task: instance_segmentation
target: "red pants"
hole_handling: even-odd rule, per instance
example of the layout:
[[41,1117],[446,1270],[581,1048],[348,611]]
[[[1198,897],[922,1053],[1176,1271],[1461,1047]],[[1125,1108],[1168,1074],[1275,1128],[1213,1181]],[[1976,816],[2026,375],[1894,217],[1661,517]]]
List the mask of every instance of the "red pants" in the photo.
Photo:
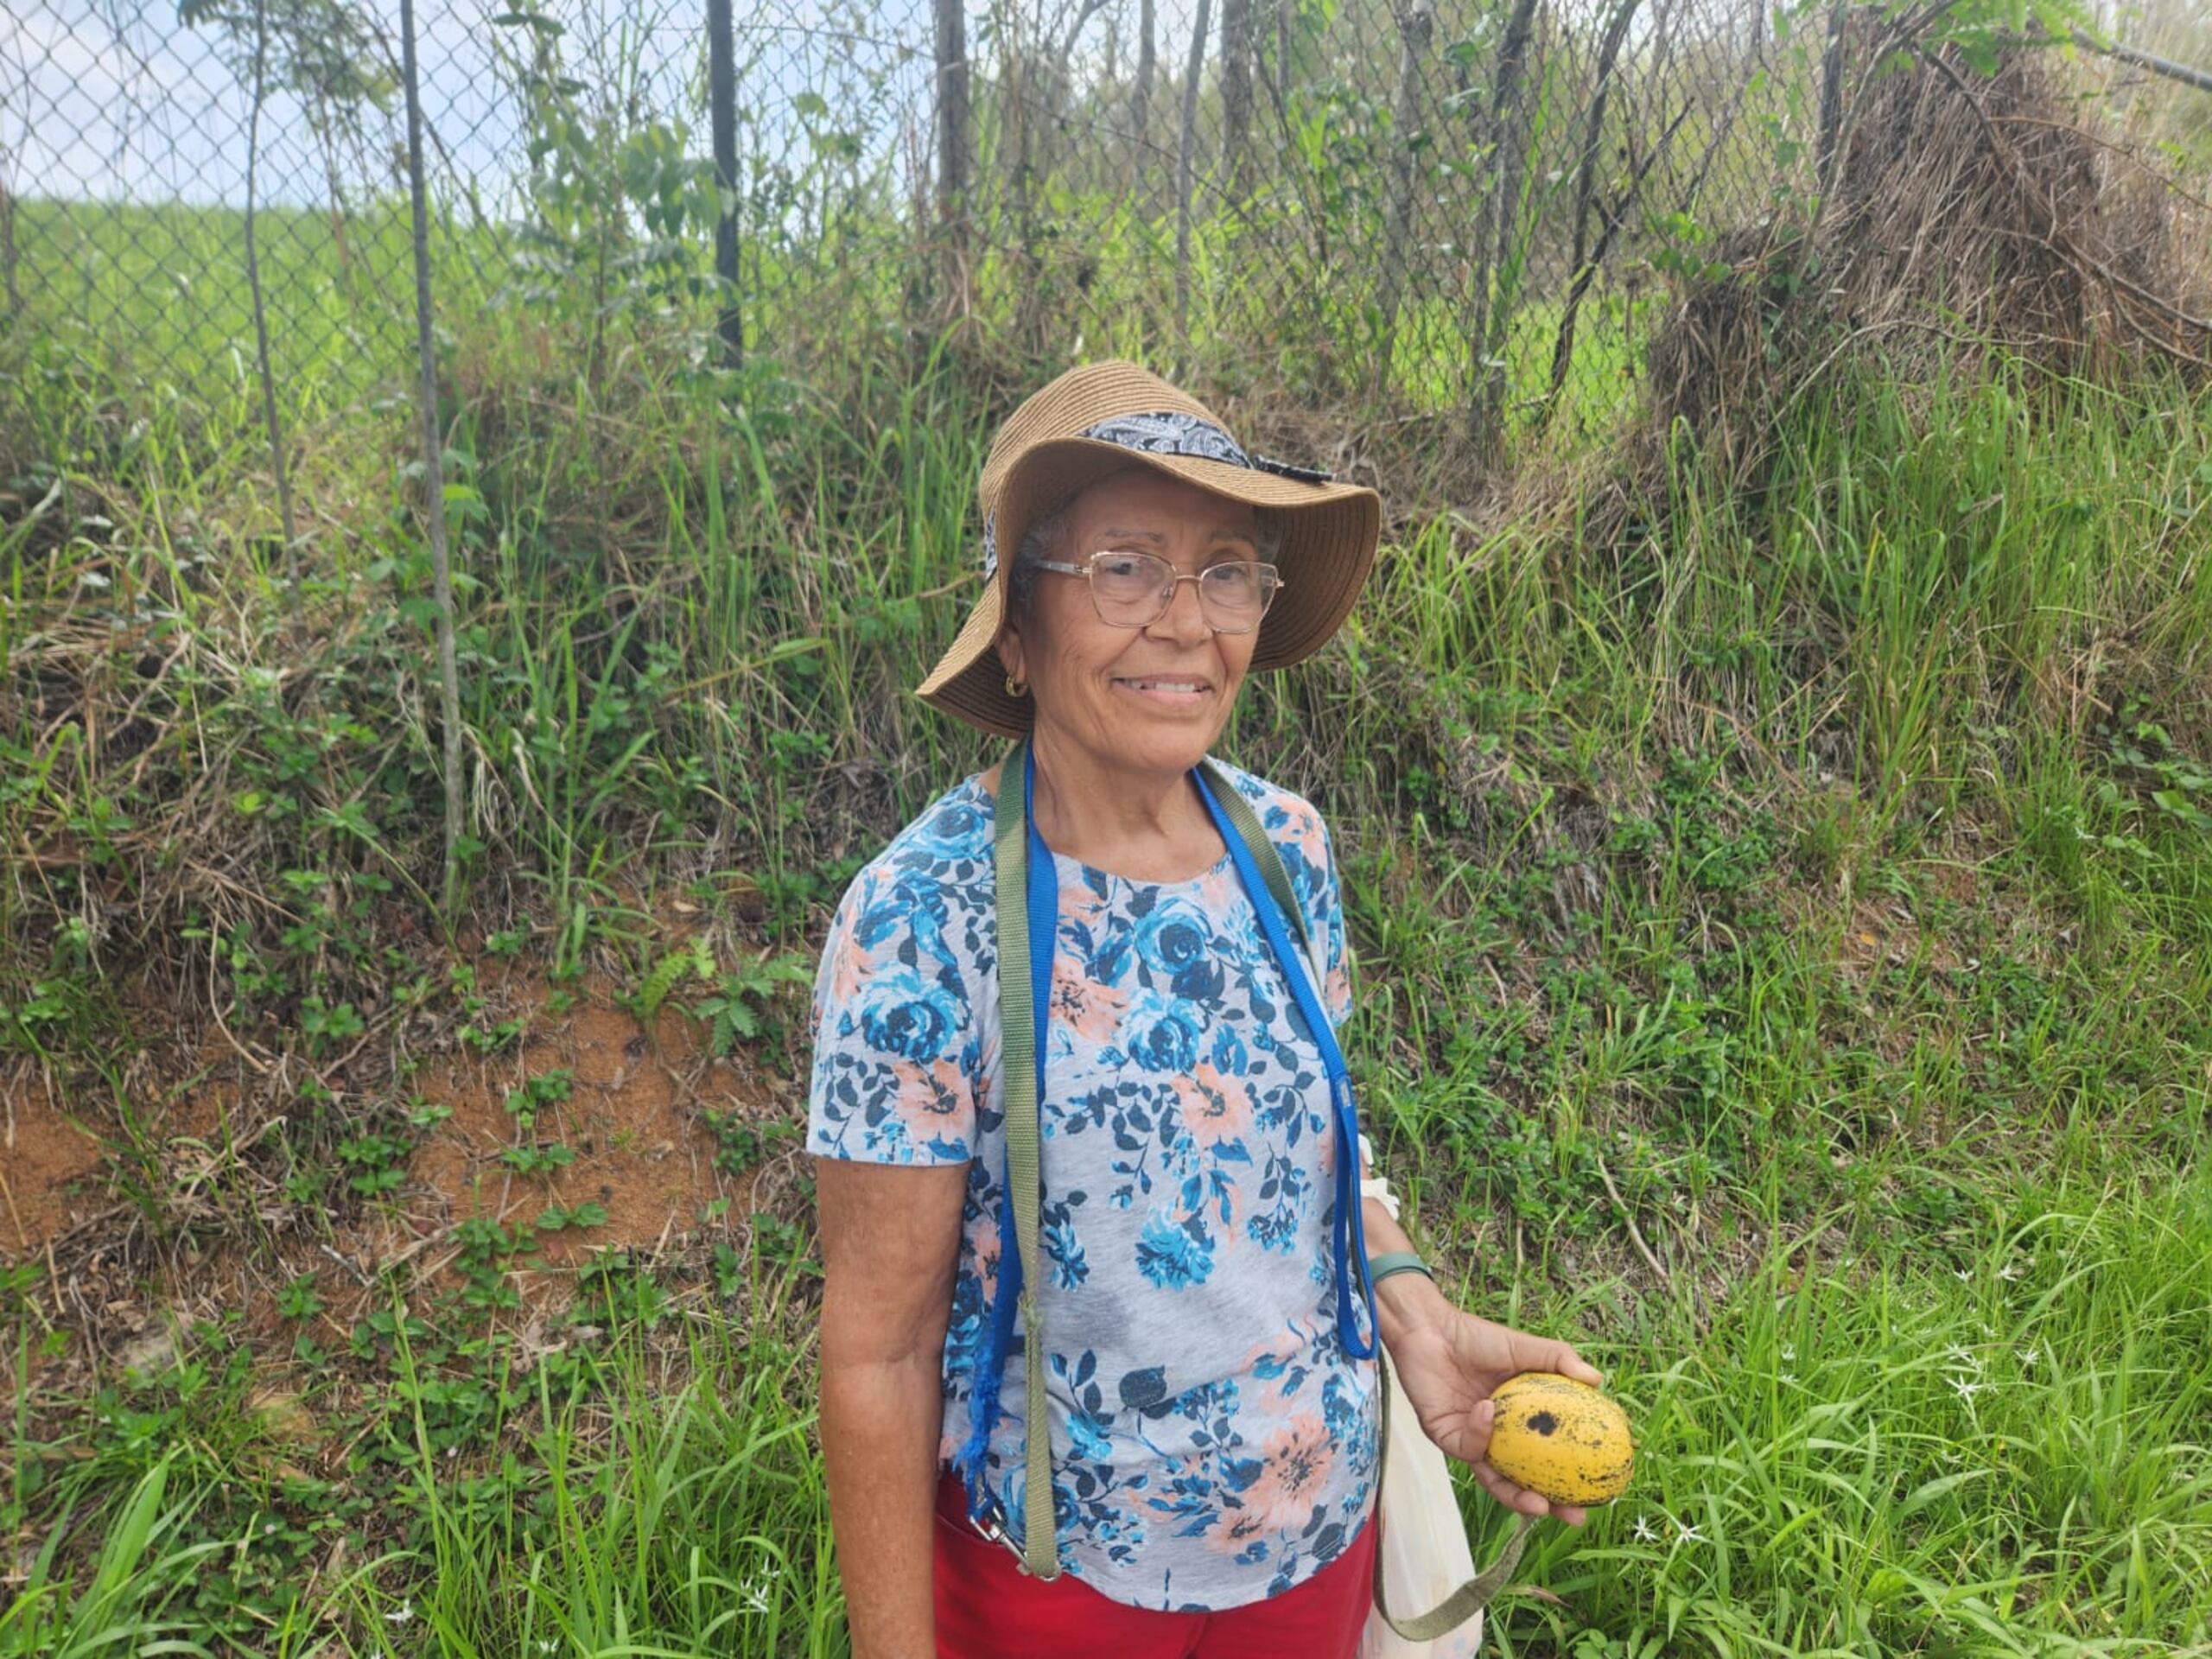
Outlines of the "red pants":
[[1173,1613],[1127,1607],[1068,1574],[1046,1584],[1025,1574],[1009,1549],[980,1536],[965,1520],[965,1499],[958,1479],[947,1473],[938,1488],[934,1572],[938,1659],[1353,1659],[1370,1603],[1380,1518],[1363,1527],[1342,1554],[1306,1581],[1281,1595],[1218,1613]]

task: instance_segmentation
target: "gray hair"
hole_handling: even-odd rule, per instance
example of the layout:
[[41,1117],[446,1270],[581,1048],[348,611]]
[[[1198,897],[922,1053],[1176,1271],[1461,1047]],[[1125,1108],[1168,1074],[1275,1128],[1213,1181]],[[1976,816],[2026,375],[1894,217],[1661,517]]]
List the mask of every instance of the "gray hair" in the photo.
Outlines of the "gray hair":
[[[1008,572],[1010,609],[1014,616],[1025,615],[1031,606],[1042,563],[1057,559],[1064,550],[1068,533],[1071,503],[1066,503],[1032,522],[1023,533]],[[1285,539],[1280,516],[1265,507],[1254,507],[1256,556],[1261,563],[1275,563]]]

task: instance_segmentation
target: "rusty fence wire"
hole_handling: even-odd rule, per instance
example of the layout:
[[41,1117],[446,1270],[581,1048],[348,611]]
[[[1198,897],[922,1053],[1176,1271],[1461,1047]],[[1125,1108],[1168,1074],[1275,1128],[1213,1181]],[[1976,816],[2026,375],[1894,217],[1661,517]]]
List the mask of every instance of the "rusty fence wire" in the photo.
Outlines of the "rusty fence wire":
[[[1480,442],[1564,420],[1597,429],[1631,392],[1652,308],[1716,245],[1815,198],[1847,91],[1835,46],[1847,7],[1723,0],[769,0],[730,13],[728,69],[709,50],[714,14],[665,0],[426,0],[417,10],[438,316],[454,335],[485,325],[518,349],[580,351],[595,379],[641,339],[712,365],[747,348],[772,356],[835,319],[849,336],[979,319],[1014,350],[1044,359],[1113,349],[1294,380],[1409,410],[1459,412]],[[397,0],[13,0],[0,24],[0,279],[11,374],[72,382],[120,407],[159,397],[257,419],[257,339],[245,245],[250,206],[273,386],[290,425],[407,392],[414,345]],[[2203,130],[2138,68],[2107,63],[2084,85],[2180,156]],[[718,98],[730,128],[721,179],[710,150]]]

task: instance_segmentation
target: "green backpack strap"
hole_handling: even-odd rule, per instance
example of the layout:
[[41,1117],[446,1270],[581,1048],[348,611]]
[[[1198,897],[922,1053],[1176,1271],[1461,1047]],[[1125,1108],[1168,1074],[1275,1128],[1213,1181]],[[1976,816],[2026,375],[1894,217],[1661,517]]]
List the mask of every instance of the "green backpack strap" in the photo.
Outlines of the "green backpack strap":
[[1250,803],[1211,759],[1202,760],[1199,766],[1218,804],[1251,855],[1277,906],[1289,920],[1302,946],[1312,955],[1313,946],[1303,907],[1299,902],[1279,849],[1262,825]]
[[1038,1289],[1044,1280],[1039,1238],[1041,1200],[1040,1130],[1037,1077],[1039,1011],[1033,1007],[1027,907],[1027,836],[1023,781],[1027,745],[1020,743],[1002,763],[995,804],[995,873],[1001,1011],[1004,1128],[1007,1139],[1009,1186],[1023,1279],[1020,1305],[1026,1370],[1024,1565],[1033,1576],[1048,1582],[1059,1575],[1052,1494],[1042,1319]]

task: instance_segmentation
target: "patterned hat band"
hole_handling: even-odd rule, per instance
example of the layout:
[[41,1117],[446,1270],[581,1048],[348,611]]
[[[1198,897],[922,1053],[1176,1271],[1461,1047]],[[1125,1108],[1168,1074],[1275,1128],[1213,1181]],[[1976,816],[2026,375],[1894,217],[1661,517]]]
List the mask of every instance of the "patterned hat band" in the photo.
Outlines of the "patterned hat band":
[[[1333,476],[1330,472],[1249,454],[1223,429],[1202,418],[1182,411],[1161,411],[1114,416],[1081,430],[1076,436],[1109,443],[1141,454],[1177,455],[1207,460],[1246,469],[1262,471],[1310,483],[1327,483]],[[982,537],[982,572],[986,582],[995,579],[998,564],[995,509],[986,515]]]

